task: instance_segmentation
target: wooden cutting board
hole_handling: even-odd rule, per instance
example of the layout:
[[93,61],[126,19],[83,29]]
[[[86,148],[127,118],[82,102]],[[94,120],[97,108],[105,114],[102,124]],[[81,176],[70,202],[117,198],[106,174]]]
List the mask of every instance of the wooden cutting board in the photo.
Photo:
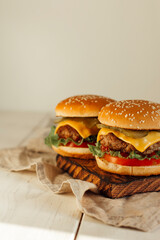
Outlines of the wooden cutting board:
[[153,175],[148,177],[139,177],[123,175],[114,174],[107,172],[104,171],[98,168],[98,167],[95,160],[87,160],[74,158],[66,157],[59,155],[57,155],[57,166],[65,171],[74,178],[79,179],[90,182],[96,184],[100,192],[100,194],[104,195],[105,197],[114,198],[119,198],[132,195],[138,193],[143,193],[156,191],[160,191],[160,175],[154,176]]

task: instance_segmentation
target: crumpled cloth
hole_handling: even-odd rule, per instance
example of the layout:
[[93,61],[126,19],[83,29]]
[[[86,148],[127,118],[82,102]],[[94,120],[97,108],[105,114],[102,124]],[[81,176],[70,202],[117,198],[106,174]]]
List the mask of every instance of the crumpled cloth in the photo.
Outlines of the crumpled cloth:
[[120,227],[128,227],[145,231],[150,231],[156,228],[160,225],[160,192],[137,194],[132,196],[119,199],[112,199],[104,197],[98,194],[97,188],[95,184],[75,179],[74,179],[60,169],[56,167],[56,153],[44,144],[44,137],[49,133],[50,129],[47,128],[42,131],[42,135],[36,138],[30,140],[26,146],[9,149],[4,149],[0,150],[0,167],[5,168],[11,171],[19,171],[26,170],[35,171],[41,183],[45,185],[55,194],[59,194],[71,192],[75,195],[80,211],[109,225]]

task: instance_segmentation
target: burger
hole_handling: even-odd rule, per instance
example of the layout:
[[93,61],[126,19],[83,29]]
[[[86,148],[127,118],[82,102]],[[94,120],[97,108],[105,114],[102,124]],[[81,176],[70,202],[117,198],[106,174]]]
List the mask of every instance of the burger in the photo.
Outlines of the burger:
[[95,156],[98,167],[103,170],[108,172],[115,173],[123,175],[142,176],[156,175],[160,174],[160,104],[148,101],[142,100],[125,100],[111,103],[103,107],[99,113],[98,118],[101,124],[97,124],[100,129],[97,137],[97,141],[96,146],[89,145],[90,150]]
[[94,157],[90,151],[88,145],[89,144],[93,146],[96,144],[96,140],[98,131],[97,124],[99,123],[98,118],[98,114],[102,107],[105,105],[116,101],[106,97],[95,95],[78,95],[65,99],[58,104],[55,109],[56,115],[58,117],[62,117],[58,121],[57,126],[53,125],[49,134],[45,139],[45,143],[49,146],[53,148],[57,153],[63,156],[79,158],[86,159],[94,159]]

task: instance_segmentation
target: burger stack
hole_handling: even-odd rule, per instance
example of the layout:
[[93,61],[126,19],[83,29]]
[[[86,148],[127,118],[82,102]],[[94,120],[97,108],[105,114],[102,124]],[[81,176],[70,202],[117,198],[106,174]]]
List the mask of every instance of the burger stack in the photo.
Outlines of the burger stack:
[[[129,182],[136,188],[136,181],[140,181],[137,185],[142,184],[141,191],[139,190],[124,194],[124,196],[136,193],[150,191],[159,191],[159,189],[160,177],[160,104],[143,100],[130,100],[118,101],[105,97],[94,95],[80,95],[68,98],[60,102],[56,107],[56,116],[61,118],[58,122],[57,126],[52,126],[51,131],[45,141],[46,144],[54,149],[58,154],[57,158],[66,161],[72,165],[72,176],[80,179],[85,180],[84,175],[88,174],[87,180],[96,184],[103,195],[110,196],[106,194],[103,194],[105,189],[112,185],[112,183],[116,184],[115,178],[117,180],[117,187],[119,183],[125,182],[125,188]],[[80,174],[73,174],[77,166],[81,167],[84,171]],[[152,180],[152,186],[147,189],[145,185],[143,189],[144,182]],[[92,176],[95,176],[96,180],[94,181]],[[65,169],[69,174],[69,170]],[[97,179],[99,176],[99,182]],[[123,190],[121,186],[121,191]]]
[[94,159],[93,155],[90,151],[88,145],[95,145],[96,143],[97,135],[99,130],[97,126],[98,122],[98,116],[99,112],[103,106],[112,102],[115,102],[115,100],[101,96],[93,95],[80,95],[78,96],[70,97],[62,101],[56,106],[55,111],[57,117],[62,117],[59,121],[57,126],[52,126],[49,136],[45,139],[45,143],[54,149],[55,151],[63,156],[74,157],[84,159]]

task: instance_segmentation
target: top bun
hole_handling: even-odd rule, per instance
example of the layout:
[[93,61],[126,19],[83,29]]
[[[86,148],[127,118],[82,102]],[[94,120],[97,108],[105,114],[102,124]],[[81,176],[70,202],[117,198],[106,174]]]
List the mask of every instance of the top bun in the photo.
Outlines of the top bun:
[[55,112],[56,112],[56,116],[67,117],[96,117],[103,106],[109,103],[114,102],[116,101],[114,100],[106,97],[95,95],[79,95],[71,97],[70,97],[61,101],[56,107]]
[[116,127],[129,129],[140,130],[159,130],[160,128],[160,104],[148,101],[142,100],[126,100],[122,101],[118,101],[110,104],[103,107],[100,112],[98,118],[100,122],[106,125]]

